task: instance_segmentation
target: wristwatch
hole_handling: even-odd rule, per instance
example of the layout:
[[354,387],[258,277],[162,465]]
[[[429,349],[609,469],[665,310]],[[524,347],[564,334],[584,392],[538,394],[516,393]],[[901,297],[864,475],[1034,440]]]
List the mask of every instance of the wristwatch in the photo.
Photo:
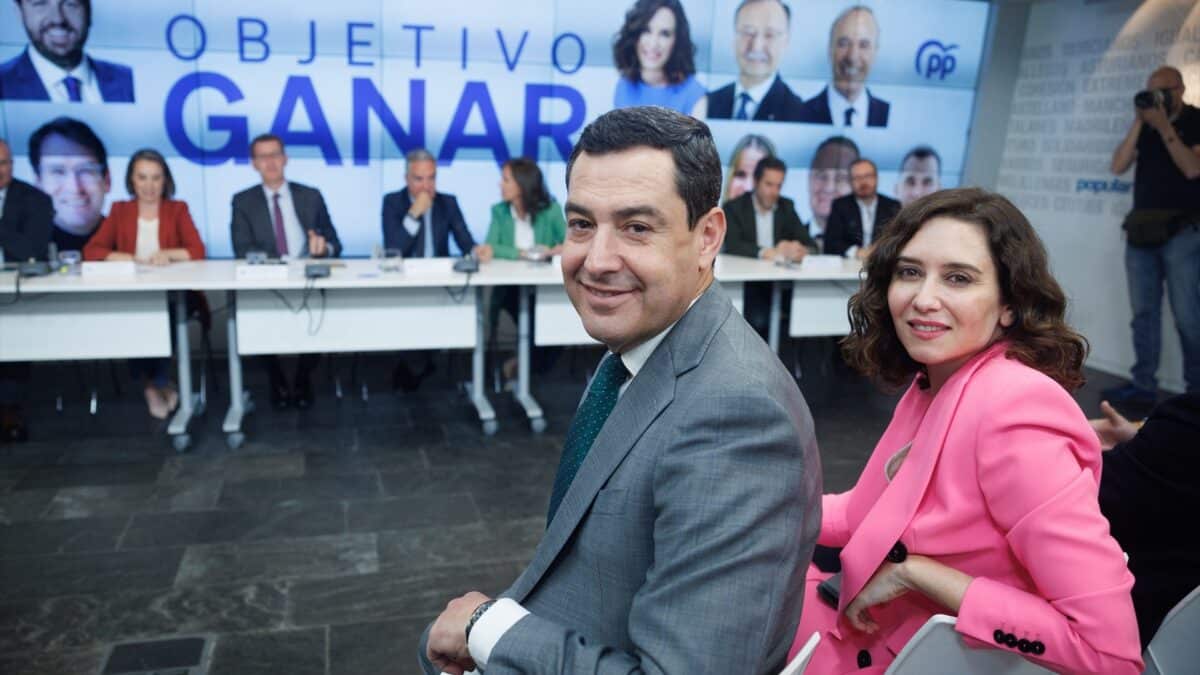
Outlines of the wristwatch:
[[479,619],[495,602],[494,600],[489,600],[480,604],[471,615],[465,627],[465,636],[468,642],[470,633],[473,627]]

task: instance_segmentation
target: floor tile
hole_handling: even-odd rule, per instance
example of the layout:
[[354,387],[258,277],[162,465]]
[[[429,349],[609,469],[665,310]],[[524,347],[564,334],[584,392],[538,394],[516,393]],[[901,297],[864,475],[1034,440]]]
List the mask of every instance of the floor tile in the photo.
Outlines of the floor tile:
[[176,576],[184,549],[159,549],[150,551],[37,556],[0,559],[0,577],[6,581],[0,587],[0,601],[98,592],[119,588],[161,589],[171,586]]
[[332,535],[345,532],[345,505],[341,502],[321,502],[312,504],[298,504],[250,510],[221,510],[135,515],[121,543],[122,550],[231,542],[239,542]]
[[347,503],[347,520],[349,532],[377,532],[427,526],[433,523],[447,526],[479,521],[481,515],[469,493],[459,493],[411,497],[392,498],[376,501],[351,501]]
[[327,632],[325,628],[264,633],[220,635],[217,640],[209,675],[318,675],[326,675]]
[[64,521],[26,521],[0,526],[0,559],[5,557],[116,550],[119,538],[129,520],[126,516],[113,517],[83,518]]
[[175,581],[178,586],[186,585],[245,582],[267,579],[281,579],[327,577],[370,574],[379,571],[376,534],[348,534],[260,542],[202,545],[188,546]]

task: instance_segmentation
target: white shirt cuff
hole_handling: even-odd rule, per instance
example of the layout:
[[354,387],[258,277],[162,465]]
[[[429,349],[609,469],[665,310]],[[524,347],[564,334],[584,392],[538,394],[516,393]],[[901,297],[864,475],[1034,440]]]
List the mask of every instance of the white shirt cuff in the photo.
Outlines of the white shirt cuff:
[[406,213],[403,224],[405,228],[411,236],[416,236],[420,228],[423,224],[421,220],[412,217]]
[[530,612],[510,598],[500,598],[476,621],[470,632],[468,648],[472,658],[476,663],[479,671],[484,671],[494,648],[505,633]]
[[856,258],[859,247],[855,245],[850,247],[845,251],[844,256],[845,258],[852,259]]

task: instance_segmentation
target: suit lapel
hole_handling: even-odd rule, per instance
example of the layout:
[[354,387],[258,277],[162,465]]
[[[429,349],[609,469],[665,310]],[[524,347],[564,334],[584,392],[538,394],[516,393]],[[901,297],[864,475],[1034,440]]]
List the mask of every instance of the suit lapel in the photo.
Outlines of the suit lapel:
[[18,89],[29,94],[20,96],[19,100],[50,100],[49,93],[39,77],[28,52],[31,47],[27,47],[19,66],[13,70],[20,84]]
[[251,191],[249,197],[253,206],[251,213],[258,211],[263,217],[255,218],[252,224],[252,229],[256,230],[253,234],[256,241],[261,241],[263,246],[270,245],[270,249],[266,252],[273,258],[278,250],[274,229],[274,220],[272,204],[268,200],[262,184]]
[[733,308],[715,280],[710,287],[672,329],[625,391],[594,442],[537,549],[530,565],[505,595],[521,602],[541,580],[587,513],[596,495],[644,433],[673,400],[678,376],[698,365],[712,337]]
[[843,579],[839,601],[839,613],[844,612],[845,608],[871,577],[884,559],[887,553],[901,537],[911,521],[919,504],[925,493],[934,468],[943,449],[946,435],[953,420],[966,385],[981,365],[998,356],[1002,358],[1007,345],[1001,341],[982,352],[955,373],[931,403],[912,440],[911,449],[902,467],[860,524],[842,552]]

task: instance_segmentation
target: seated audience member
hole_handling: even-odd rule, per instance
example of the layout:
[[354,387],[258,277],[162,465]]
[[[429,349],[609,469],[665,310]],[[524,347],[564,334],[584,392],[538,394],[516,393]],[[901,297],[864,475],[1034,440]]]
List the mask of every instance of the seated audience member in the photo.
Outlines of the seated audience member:
[[1140,428],[1122,416],[1107,402],[1101,403],[1104,418],[1091,420],[1104,451],[1099,497],[1100,509],[1109,520],[1112,534],[1129,557],[1128,565],[1135,578],[1132,594],[1143,647],[1152,639],[1168,611],[1200,584],[1200,529],[1193,518],[1170,518],[1170,514],[1200,514],[1200,393],[1187,393],[1166,400],[1155,407]]
[[793,655],[815,630],[823,635],[806,673],[849,673],[873,666],[880,673],[933,613],[957,615],[956,629],[970,646],[1009,650],[1057,672],[1141,673],[1142,660],[1130,590],[1134,582],[1097,502],[1102,460],[1098,440],[1069,392],[1081,383],[1087,342],[1065,323],[1066,297],[1049,271],[1046,252],[1029,222],[1006,198],[977,189],[955,189],[924,197],[902,210],[866,259],[862,289],[850,299],[851,334],[842,342],[847,360],[862,372],[893,386],[908,385],[888,426],[852,490],[823,497],[820,545],[842,547],[840,592],[834,604],[819,598],[818,585],[830,575],[810,567]]
[[[13,178],[13,162],[11,148],[5,140],[0,139],[0,247],[4,259],[9,261],[42,260],[46,259],[54,212],[51,200],[39,190],[25,182]],[[28,434],[21,407],[30,378],[30,364],[23,362],[0,363],[0,441],[27,441]]]
[[638,0],[625,16],[625,21],[614,42],[613,61],[620,74],[614,95],[613,108],[647,105],[658,105],[701,118],[705,115],[706,89],[696,80],[694,60],[695,47],[691,40],[687,16],[678,0]]
[[[284,172],[288,160],[282,139],[272,134],[261,134],[250,143],[250,153],[253,166],[263,181],[234,195],[232,202],[231,238],[235,258],[245,258],[247,253],[254,251],[274,256],[298,258],[308,257],[315,258],[339,257],[342,247],[324,200],[318,189],[286,180]],[[293,405],[302,409],[310,407],[313,401],[311,374],[319,359],[319,354],[302,354],[298,356],[293,384],[290,388],[278,357],[273,355],[264,357],[270,381],[270,400],[274,409],[283,409]]]
[[[562,207],[551,197],[545,186],[543,175],[535,162],[527,158],[516,158],[503,164],[500,186],[502,201],[491,207],[491,219],[485,243],[475,247],[474,251],[481,261],[486,262],[494,258],[514,260],[519,259],[539,259],[560,254],[566,230]],[[519,287],[511,286],[493,287],[489,312],[489,324],[494,334],[500,309],[504,310],[516,321],[518,317]],[[515,375],[517,363],[515,358],[505,362],[503,369],[505,379],[512,379]],[[537,356],[538,371],[547,367],[546,356]],[[533,307],[531,302],[529,339],[532,343]]]
[[[382,211],[382,226],[384,246],[389,249],[398,249],[405,258],[450,257],[449,239],[452,234],[460,251],[464,254],[474,252],[475,242],[466,224],[456,199],[453,195],[438,192],[436,188],[437,167],[435,159],[426,149],[413,149],[406,154],[406,188],[384,196]],[[393,388],[409,392],[415,391],[424,379],[434,372],[433,352],[429,350],[414,350],[402,355],[393,372]]]
[[59,117],[39,127],[31,136],[29,142],[29,155],[37,180],[37,185],[52,199],[54,207],[54,227],[52,231],[52,240],[60,251],[81,251],[104,217],[102,210],[111,185],[106,148],[99,138],[88,125],[78,120],[66,117]]
[[[175,185],[169,167],[161,154],[149,148],[135,152],[128,165],[125,181],[127,189],[133,200],[114,202],[110,212],[83,249],[83,256],[86,261],[135,261],[152,265],[166,265],[176,261],[197,260],[205,258],[205,249],[185,203],[174,199]],[[168,378],[169,359],[150,358],[130,360],[131,369],[143,382],[145,399],[151,415],[164,420],[178,403],[178,393]]]
[[900,209],[900,202],[877,192],[878,174],[874,163],[867,159],[858,159],[850,167],[852,194],[833,200],[824,238],[824,252],[831,255],[842,255],[848,258],[864,259],[869,255],[874,244]]
[[765,157],[775,157],[776,153],[773,143],[767,137],[757,134],[747,134],[736,144],[730,156],[730,160],[725,180],[725,190],[722,200],[722,204],[734,199],[749,191],[753,190],[754,183],[753,174],[758,162]]
[[[786,175],[786,165],[777,157],[766,157],[758,162],[754,170],[754,189],[724,204],[727,225],[725,250],[727,254],[771,260],[783,259],[797,263],[817,247],[808,233],[807,226],[799,219],[792,200],[780,195]],[[744,316],[759,334],[765,338],[769,328],[771,282],[749,282],[744,285]],[[785,292],[789,297],[782,306],[790,306],[790,292]]]

